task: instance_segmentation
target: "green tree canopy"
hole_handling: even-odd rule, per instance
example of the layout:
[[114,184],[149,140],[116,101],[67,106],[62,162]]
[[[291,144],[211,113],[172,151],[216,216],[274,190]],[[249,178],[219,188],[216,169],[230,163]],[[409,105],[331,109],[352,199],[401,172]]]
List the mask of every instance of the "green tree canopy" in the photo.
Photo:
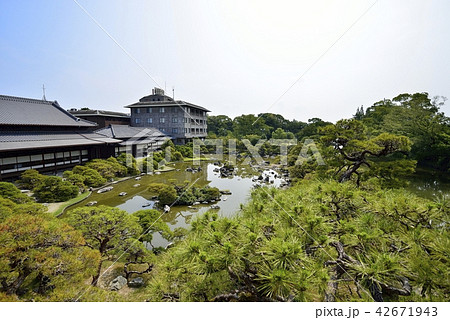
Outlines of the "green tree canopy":
[[126,167],[128,176],[129,175],[136,175],[140,173],[140,172],[137,166],[137,162],[136,160],[131,154],[127,153],[121,153],[117,158],[118,163],[125,167]]
[[213,133],[220,137],[225,136],[227,136],[233,129],[233,120],[229,117],[225,115],[211,116],[208,115],[207,120],[208,133]]
[[363,120],[369,130],[377,134],[384,132],[408,136],[412,142],[411,154],[414,159],[418,160],[419,165],[431,166],[440,170],[445,171],[450,168],[450,119],[443,114],[440,110],[446,99],[441,97],[429,98],[427,93],[406,94],[406,93],[397,96],[391,100],[387,99],[376,103],[366,110]]
[[47,294],[56,289],[66,288],[68,282],[72,285],[79,284],[88,276],[94,274],[96,262],[100,259],[97,252],[86,247],[81,233],[56,218],[50,218],[37,214],[15,214],[0,223],[0,289],[9,295],[18,294],[20,288],[25,293],[32,289],[38,294]]
[[83,183],[87,186],[90,187],[99,187],[105,184],[106,183],[106,179],[102,177],[99,172],[91,168],[83,166],[75,166],[72,171],[73,174],[79,175],[83,177],[84,179]]
[[68,181],[63,181],[60,177],[52,176],[46,176],[42,181],[33,191],[39,202],[61,202],[66,201],[75,197],[78,195],[79,191],[78,187],[73,185]]
[[74,186],[78,187],[78,188],[80,192],[84,192],[86,188],[86,186],[84,183],[86,179],[83,175],[73,173],[73,171],[65,171],[63,174],[63,178],[74,185]]
[[28,169],[21,174],[21,178],[17,181],[17,184],[22,188],[26,189],[31,190],[36,187],[41,183],[45,176],[41,174],[36,170],[32,169]]
[[144,233],[140,240],[147,242],[153,246],[151,242],[153,238],[153,234],[157,232],[161,234],[162,237],[166,239],[170,239],[172,235],[172,231],[171,230],[165,221],[161,219],[161,212],[153,209],[147,210],[140,210],[133,213],[142,229]]
[[[365,167],[376,171],[377,159],[384,158],[394,154],[407,154],[411,147],[411,142],[407,137],[393,134],[385,133],[380,134],[372,138],[367,137],[366,133],[366,129],[363,123],[355,119],[341,120],[334,125],[330,125],[322,129],[323,135],[320,141],[334,150],[333,160],[335,160],[338,167],[337,173],[339,182],[347,181],[351,179],[353,174],[357,176],[357,184],[359,185],[362,167]],[[406,166],[402,172],[410,173],[414,172],[415,162],[404,159],[391,158],[390,166],[384,166],[387,171],[390,167],[389,175],[382,176],[385,179],[394,176],[397,168],[398,167]]]
[[368,191],[362,190],[351,183],[339,183],[335,181],[304,181],[288,190],[260,188],[255,190],[250,201],[242,210],[242,214],[233,218],[221,217],[209,212],[191,222],[191,230],[186,237],[157,260],[154,271],[158,276],[149,285],[148,290],[151,300],[177,299],[184,301],[397,301],[448,301],[450,284],[448,279],[442,276],[447,270],[449,250],[446,223],[450,209],[449,202],[431,202],[417,197],[403,190],[382,191],[374,186]]
[[141,235],[142,229],[139,225],[136,217],[127,213],[126,211],[111,207],[103,206],[97,206],[99,207],[79,208],[69,211],[67,219],[68,223],[81,232],[86,240],[86,245],[90,248],[98,250],[102,258],[98,264],[96,273],[93,278],[92,284],[97,286],[103,262],[114,255],[124,251],[131,244],[127,241],[131,239],[136,239]]
[[270,133],[270,127],[264,123],[263,119],[258,119],[255,115],[251,114],[243,115],[233,118],[233,132],[236,137],[240,138],[244,136],[251,135],[256,135],[262,138],[266,138]]
[[28,196],[24,194],[16,187],[11,183],[7,182],[0,182],[0,197],[2,197],[6,199],[8,199],[16,203],[26,203],[31,201],[31,200]]

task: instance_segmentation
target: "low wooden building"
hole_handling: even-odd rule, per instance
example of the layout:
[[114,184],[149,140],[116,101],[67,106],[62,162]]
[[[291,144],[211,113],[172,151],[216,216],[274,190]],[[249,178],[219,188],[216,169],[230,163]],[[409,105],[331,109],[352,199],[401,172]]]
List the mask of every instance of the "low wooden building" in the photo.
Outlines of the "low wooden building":
[[58,173],[95,158],[106,158],[115,154],[115,148],[122,141],[91,132],[98,124],[75,117],[65,110],[55,101],[49,101],[0,95],[0,180],[12,180],[16,178],[24,171],[28,169],[35,169],[43,173]]
[[155,128],[134,127],[125,125],[109,125],[108,127],[94,131],[98,134],[104,135],[105,137],[117,139],[123,141],[117,145],[115,149],[115,154],[118,155],[125,152],[130,153],[137,158],[145,157],[152,151],[159,149],[164,142],[172,138]]
[[74,109],[70,109],[69,112],[76,117],[96,123],[97,125],[96,129],[104,128],[110,125],[130,125],[130,115],[125,113],[101,110],[81,109],[80,110]]

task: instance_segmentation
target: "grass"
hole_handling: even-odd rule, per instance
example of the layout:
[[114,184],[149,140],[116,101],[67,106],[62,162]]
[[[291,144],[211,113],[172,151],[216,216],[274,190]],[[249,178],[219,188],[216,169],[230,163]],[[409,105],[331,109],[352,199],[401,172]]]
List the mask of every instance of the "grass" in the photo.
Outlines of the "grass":
[[60,203],[59,207],[53,212],[56,215],[54,216],[58,216],[62,214],[66,208],[87,198],[90,194],[90,193],[91,192],[87,191],[83,193],[74,198],[69,200],[65,202]]
[[197,161],[209,161],[210,159],[206,157],[197,157],[195,158],[184,158],[184,162]]

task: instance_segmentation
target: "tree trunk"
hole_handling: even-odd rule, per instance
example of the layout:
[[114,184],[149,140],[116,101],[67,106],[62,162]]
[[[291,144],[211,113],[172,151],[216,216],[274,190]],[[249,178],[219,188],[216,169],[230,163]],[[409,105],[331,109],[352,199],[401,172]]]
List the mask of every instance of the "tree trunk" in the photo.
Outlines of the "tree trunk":
[[40,294],[45,294],[46,291],[51,289],[55,287],[49,284],[51,283],[50,278],[49,278],[41,273],[38,274],[37,278],[39,282],[39,286],[37,292]]
[[354,173],[357,173],[357,170],[365,163],[362,161],[358,161],[351,165],[349,169],[347,170],[340,176],[339,181],[340,182],[342,182],[349,181]]
[[10,285],[7,287],[6,294],[10,295],[15,294],[16,294],[18,290],[25,280],[27,276],[32,272],[26,268],[23,272],[19,273],[19,275],[15,281]]
[[369,284],[369,290],[375,302],[384,302],[383,296],[382,293],[381,288],[378,284],[373,281],[372,280]]
[[99,262],[96,275],[94,276],[92,281],[91,284],[91,285],[96,286],[98,285],[98,281],[100,277],[101,273],[101,271],[103,260],[99,260],[101,261]]
[[93,278],[91,285],[96,286],[98,285],[98,281],[100,277],[103,260],[102,259],[107,249],[107,245],[110,239],[108,238],[104,238],[100,243],[99,251],[101,256],[100,261],[98,266],[96,275]]
[[128,266],[131,264],[140,264],[137,262],[127,262],[128,263],[125,263],[124,267],[125,279],[126,277],[127,281],[131,280],[129,279],[132,274],[140,275],[151,272],[153,268],[153,264],[146,262],[147,266],[148,266],[146,270],[142,271],[132,271],[128,269]]
[[338,279],[336,274],[337,272],[333,275],[332,275],[330,280],[328,283],[327,289],[325,293],[325,301],[328,302],[335,302],[336,300],[336,296],[338,289],[338,283],[337,281]]

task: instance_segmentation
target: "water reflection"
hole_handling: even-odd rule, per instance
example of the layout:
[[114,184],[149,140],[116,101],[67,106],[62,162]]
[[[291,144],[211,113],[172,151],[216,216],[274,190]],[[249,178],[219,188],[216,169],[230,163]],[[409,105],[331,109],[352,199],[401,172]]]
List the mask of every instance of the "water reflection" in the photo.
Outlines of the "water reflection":
[[433,171],[429,171],[421,169],[417,169],[417,172],[409,178],[410,183],[407,187],[408,190],[420,196],[428,199],[433,200],[437,197],[440,197],[444,195],[449,196],[450,194],[450,176]]
[[[83,206],[92,201],[97,201],[97,205],[105,205],[117,207],[131,213],[144,209],[150,209],[155,206],[155,202],[151,200],[152,195],[147,190],[147,186],[151,183],[171,183],[182,184],[187,183],[191,184],[197,180],[195,185],[201,187],[206,185],[219,188],[219,190],[228,190],[232,193],[228,195],[222,195],[221,200],[215,203],[220,209],[211,209],[211,204],[202,204],[188,207],[186,206],[173,206],[169,212],[164,214],[161,219],[167,223],[172,230],[179,227],[187,227],[195,215],[202,214],[209,210],[213,210],[222,216],[231,216],[236,214],[240,209],[240,205],[247,202],[253,185],[264,183],[257,178],[267,179],[269,185],[278,187],[283,180],[278,172],[249,166],[240,167],[232,177],[221,178],[219,172],[217,172],[218,167],[211,163],[202,163],[200,166],[201,170],[196,172],[190,172],[185,170],[193,166],[189,163],[179,163],[174,166],[175,170],[159,174],[142,176],[137,187],[137,180],[132,179],[115,184],[113,190],[101,194],[93,193],[89,198],[69,209]],[[163,246],[167,245],[167,241],[162,238],[159,234],[155,234],[152,243],[155,246]],[[123,192],[127,192],[127,196],[118,196]],[[146,204],[150,204],[148,207],[142,207]]]

